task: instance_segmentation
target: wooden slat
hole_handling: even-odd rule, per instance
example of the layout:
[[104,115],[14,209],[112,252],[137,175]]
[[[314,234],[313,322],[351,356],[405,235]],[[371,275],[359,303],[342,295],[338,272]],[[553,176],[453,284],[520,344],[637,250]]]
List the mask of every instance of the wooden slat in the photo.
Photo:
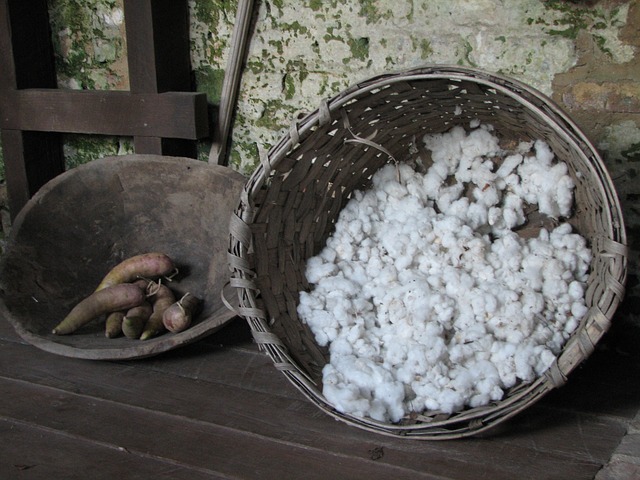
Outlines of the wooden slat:
[[0,104],[4,105],[0,125],[1,129],[134,136],[147,136],[190,139],[198,139],[208,135],[207,109],[206,94],[187,92],[170,92],[159,94],[134,94],[124,91],[92,91],[80,90],[76,91],[28,89],[5,93],[0,96]]

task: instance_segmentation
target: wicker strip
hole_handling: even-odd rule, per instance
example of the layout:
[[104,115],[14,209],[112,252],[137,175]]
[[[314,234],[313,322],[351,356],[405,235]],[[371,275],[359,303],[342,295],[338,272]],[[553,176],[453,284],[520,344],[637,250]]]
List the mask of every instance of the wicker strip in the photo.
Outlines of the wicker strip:
[[[288,133],[262,157],[261,163],[247,183],[230,226],[229,262],[241,312],[253,330],[257,342],[289,380],[314,404],[339,420],[370,431],[407,438],[424,439],[455,439],[481,433],[520,413],[555,388],[564,384],[572,370],[588,357],[611,324],[615,312],[624,295],[627,270],[626,236],[619,202],[607,170],[592,144],[565,113],[546,97],[523,83],[477,70],[441,65],[382,75],[361,82],[324,101],[317,110],[293,121]],[[445,132],[456,125],[467,125],[474,119],[493,124],[503,141],[544,139],[558,157],[566,163],[576,186],[573,227],[589,241],[593,258],[586,293],[588,313],[549,370],[534,382],[510,389],[501,401],[482,407],[465,409],[451,414],[426,411],[410,415],[395,425],[338,412],[322,395],[322,369],[328,361],[328,350],[317,345],[309,328],[298,319],[296,310],[299,292],[310,288],[304,276],[306,260],[320,251],[333,230],[337,217],[355,189],[368,189],[373,173],[391,161],[405,161],[421,149],[420,142],[424,134]]]

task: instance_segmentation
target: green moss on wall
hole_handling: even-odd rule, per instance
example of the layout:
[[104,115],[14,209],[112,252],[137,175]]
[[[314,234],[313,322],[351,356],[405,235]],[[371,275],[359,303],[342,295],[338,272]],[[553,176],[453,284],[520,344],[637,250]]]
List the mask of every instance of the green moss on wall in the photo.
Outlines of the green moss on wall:
[[[365,37],[361,37],[359,38],[352,38],[348,40],[348,44],[352,55],[352,58],[357,60],[366,61],[369,57],[369,38]],[[343,61],[346,63],[352,59],[344,59]]]
[[434,52],[430,41],[426,39],[421,39],[420,44],[420,57],[423,61],[424,60],[428,59]]
[[598,33],[620,25],[619,16],[621,12],[620,7],[616,7],[609,9],[605,6],[574,3],[558,0],[549,0],[543,3],[547,11],[556,14],[552,20],[544,18],[530,19],[530,23],[534,22],[545,26],[546,32],[550,35],[575,40],[580,32],[586,32],[592,35],[595,43],[603,53],[612,57],[613,53],[608,44],[608,38]]
[[105,89],[120,85],[123,81],[123,74],[117,62],[124,56],[124,40],[121,29],[122,21],[122,0],[50,0],[49,10],[58,79],[62,86],[84,89]]
[[460,57],[457,63],[462,66],[464,65],[473,67],[477,67],[476,63],[471,59],[471,54],[473,51],[473,47],[468,39],[463,39],[462,43],[457,52],[458,56]]
[[385,16],[379,11],[376,4],[376,0],[359,0],[360,6],[360,15],[366,19],[367,24],[379,22],[378,21]]
[[192,14],[196,19],[205,24],[213,26],[217,25],[220,21],[220,17],[227,11],[237,11],[237,0],[194,0],[192,6]]
[[309,8],[314,11],[320,11],[322,8],[323,1],[321,0],[310,0],[309,3]]
[[272,99],[264,101],[264,108],[262,116],[255,121],[255,126],[272,130],[279,130],[287,125],[281,121],[277,119],[282,116],[282,112],[286,112],[291,115],[295,114],[296,108],[279,99]]
[[133,145],[131,139],[107,136],[77,135],[64,135],[64,145],[65,167],[67,170],[101,157],[108,156],[133,153]]
[[205,92],[210,103],[216,104],[220,102],[221,95],[224,78],[224,70],[204,65],[195,70],[195,77],[198,92]]

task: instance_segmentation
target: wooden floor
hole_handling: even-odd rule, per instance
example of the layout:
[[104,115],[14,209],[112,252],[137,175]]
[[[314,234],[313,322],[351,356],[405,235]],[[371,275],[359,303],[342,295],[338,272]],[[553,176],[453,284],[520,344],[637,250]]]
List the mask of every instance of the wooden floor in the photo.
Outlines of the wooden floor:
[[[40,350],[22,341],[5,319],[0,319],[0,479],[317,479],[509,479],[623,479],[640,478],[640,462],[636,463],[640,435],[633,435],[640,403],[640,355],[637,340],[613,329],[589,360],[571,376],[568,384],[484,438],[438,442],[397,439],[367,432],[334,420],[307,401],[271,364],[252,342],[246,325],[239,319],[207,339],[150,359],[121,362],[86,361],[58,356]],[[611,464],[612,457],[630,460]]]

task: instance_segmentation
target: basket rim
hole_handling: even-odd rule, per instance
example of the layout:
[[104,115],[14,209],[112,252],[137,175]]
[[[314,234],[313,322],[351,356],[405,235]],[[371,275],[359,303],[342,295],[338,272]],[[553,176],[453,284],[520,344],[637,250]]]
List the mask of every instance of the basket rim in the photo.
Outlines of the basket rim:
[[[288,132],[267,152],[261,155],[260,164],[255,170],[247,183],[252,188],[246,192],[250,194],[261,188],[272,170],[288,152],[294,149],[301,139],[312,133],[313,129],[329,121],[331,113],[335,112],[360,95],[397,83],[419,80],[451,79],[461,81],[470,81],[494,88],[514,99],[546,120],[551,120],[550,115],[555,117],[552,127],[576,150],[584,154],[578,143],[582,142],[595,161],[586,162],[603,181],[600,186],[602,195],[614,209],[613,214],[607,210],[609,225],[619,230],[610,236],[626,246],[627,240],[621,206],[611,177],[599,153],[593,144],[579,127],[553,99],[535,88],[515,79],[481,69],[451,65],[438,65],[436,66],[424,66],[378,75],[357,83],[331,97],[322,100],[319,107],[298,120],[294,120]],[[521,96],[522,92],[529,95],[542,106],[539,106]],[[243,194],[242,201],[248,198]],[[606,185],[611,188],[602,188]]]
[[[255,340],[294,386],[316,405],[334,418],[370,431],[398,437],[424,439],[452,439],[475,435],[505,421],[539,400],[551,390],[564,384],[570,371],[581,362],[574,362],[575,357],[586,358],[595,344],[608,328],[609,320],[597,304],[593,323],[586,334],[571,338],[549,370],[513,395],[484,408],[466,409],[441,419],[431,419],[426,423],[406,425],[386,423],[339,412],[324,397],[318,387],[290,356],[285,345],[271,330],[269,312],[262,310],[258,301],[259,289],[254,283],[255,274],[247,257],[252,235],[249,225],[253,222],[256,213],[251,206],[251,198],[264,187],[273,169],[315,129],[331,121],[331,115],[361,95],[402,82],[444,79],[480,83],[514,99],[525,108],[531,110],[548,124],[581,156],[595,178],[600,195],[608,202],[605,212],[608,237],[597,240],[613,261],[622,261],[622,278],[613,278],[613,307],[606,312],[614,311],[624,295],[624,284],[626,279],[627,241],[621,207],[611,178],[598,152],[586,136],[554,100],[536,89],[512,78],[478,69],[451,65],[419,67],[375,76],[355,84],[330,98],[323,100],[318,108],[293,122],[289,131],[260,158],[261,163],[248,180],[231,223],[229,256],[232,273],[232,285],[236,287],[240,305],[239,312],[249,323]],[[570,366],[563,371],[558,365],[558,359],[567,353]]]

